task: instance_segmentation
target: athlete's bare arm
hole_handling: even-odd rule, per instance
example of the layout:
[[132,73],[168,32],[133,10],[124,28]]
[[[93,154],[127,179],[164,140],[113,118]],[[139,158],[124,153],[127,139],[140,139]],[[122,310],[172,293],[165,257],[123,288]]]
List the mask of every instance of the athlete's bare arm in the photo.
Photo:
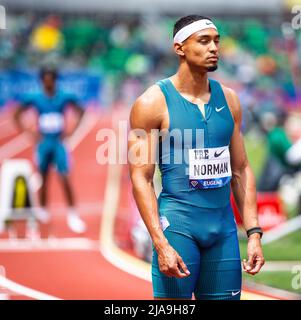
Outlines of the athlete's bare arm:
[[80,124],[83,118],[84,113],[84,109],[79,105],[75,102],[71,102],[70,105],[70,106],[76,114],[76,122],[73,126],[72,130],[69,132],[64,132],[63,138],[64,137],[71,137],[75,131],[76,131]]
[[[142,160],[135,160],[129,156],[130,167],[130,174],[133,187],[133,194],[139,211],[152,239],[155,248],[158,254],[159,270],[169,277],[176,277],[180,278],[188,276],[189,272],[185,264],[182,259],[178,254],[169,244],[161,228],[160,224],[157,201],[153,184],[153,178],[155,167],[155,158],[157,139],[152,137],[152,129],[162,129],[166,120],[166,114],[167,110],[164,96],[158,86],[155,85],[151,87],[137,99],[132,108],[130,118],[131,131],[129,141],[129,155],[135,150]],[[145,134],[141,133],[142,128]]]
[[23,113],[30,109],[32,107],[29,105],[17,105],[13,116],[14,117],[14,121],[16,126],[20,132],[24,132],[25,131],[29,133],[35,142],[37,142],[40,138],[40,134],[35,130],[31,127],[28,127],[24,126],[24,124],[22,118]]
[[28,109],[24,107],[18,105],[16,108],[15,112],[14,113],[14,120],[17,127],[21,132],[25,130],[25,129],[21,120],[21,116],[24,111]]
[[[255,178],[247,157],[244,145],[243,137],[241,131],[242,113],[239,99],[236,93],[231,89],[223,87],[226,98],[234,119],[234,131],[231,139],[230,148],[232,175],[231,186],[235,200],[241,214],[245,230],[259,226],[257,210],[256,187]],[[260,235],[256,233],[250,236],[248,244],[248,261],[243,263],[245,271],[251,274],[255,274],[259,272],[264,263],[264,259],[261,246]]]

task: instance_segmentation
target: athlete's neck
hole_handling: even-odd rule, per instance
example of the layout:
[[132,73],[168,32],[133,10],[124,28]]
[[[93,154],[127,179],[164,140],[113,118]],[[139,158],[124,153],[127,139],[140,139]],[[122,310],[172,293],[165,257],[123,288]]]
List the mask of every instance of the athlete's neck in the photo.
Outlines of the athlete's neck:
[[51,88],[45,88],[44,86],[44,91],[46,95],[47,96],[51,97],[55,95],[56,91],[55,87]]
[[173,83],[179,92],[183,93],[196,98],[202,98],[206,94],[208,94],[209,90],[209,83],[208,79],[207,72],[200,72],[199,69],[195,71],[191,70],[186,64],[181,64],[178,71],[175,75],[171,77]]

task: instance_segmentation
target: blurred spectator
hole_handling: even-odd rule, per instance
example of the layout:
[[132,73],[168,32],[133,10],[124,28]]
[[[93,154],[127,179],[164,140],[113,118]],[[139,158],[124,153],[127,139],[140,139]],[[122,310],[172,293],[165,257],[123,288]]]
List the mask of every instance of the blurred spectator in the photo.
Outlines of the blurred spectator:
[[300,145],[298,152],[295,144],[294,146],[285,129],[285,124],[287,117],[287,113],[281,110],[276,112],[268,112],[262,116],[261,123],[262,129],[266,134],[268,153],[266,161],[263,170],[263,174],[260,179],[258,187],[258,191],[276,191],[278,190],[281,177],[287,174],[293,174],[300,170],[301,161],[300,157],[301,151]]
[[59,30],[60,24],[60,19],[56,16],[49,16],[44,22],[36,27],[33,31],[31,35],[31,43],[33,47],[38,51],[45,52],[53,50],[58,49],[63,40],[62,32]]
[[[120,97],[120,91],[124,91],[128,86],[127,79],[138,78],[142,89],[160,77],[166,77],[173,73],[177,64],[176,58],[172,53],[172,26],[176,17],[162,16],[154,13],[146,15],[105,15],[100,14],[92,16],[65,14],[47,15],[32,12],[24,14],[8,13],[8,29],[0,35],[0,63],[2,69],[13,68],[30,70],[46,64],[54,64],[61,68],[98,70],[109,83],[105,85],[114,99]],[[221,58],[218,71],[211,76],[222,78],[225,83],[237,90],[240,96],[244,113],[252,105],[253,109],[270,110],[278,107],[284,100],[289,108],[296,107],[301,101],[301,90],[294,85],[292,70],[289,61],[288,47],[281,28],[281,17],[263,20],[251,18],[241,19],[237,18],[225,19],[215,19],[221,35]],[[295,47],[301,56],[301,36],[296,34],[295,39],[296,43]],[[245,123],[243,128],[248,129],[249,125]],[[125,103],[131,102],[130,97]]]

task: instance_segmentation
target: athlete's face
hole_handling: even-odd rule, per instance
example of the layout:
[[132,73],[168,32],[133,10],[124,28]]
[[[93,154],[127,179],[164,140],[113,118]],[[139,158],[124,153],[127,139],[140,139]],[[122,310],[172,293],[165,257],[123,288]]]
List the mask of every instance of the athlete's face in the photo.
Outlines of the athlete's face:
[[197,67],[205,71],[213,71],[217,69],[218,65],[219,53],[218,54],[219,47],[219,43],[220,37],[216,29],[211,28],[196,32],[187,39],[181,44],[175,44],[175,49],[177,54],[184,58],[187,63],[192,66]]
[[51,73],[45,73],[42,78],[42,82],[44,87],[48,92],[48,90],[50,91],[54,89],[55,87],[56,80],[54,75]]

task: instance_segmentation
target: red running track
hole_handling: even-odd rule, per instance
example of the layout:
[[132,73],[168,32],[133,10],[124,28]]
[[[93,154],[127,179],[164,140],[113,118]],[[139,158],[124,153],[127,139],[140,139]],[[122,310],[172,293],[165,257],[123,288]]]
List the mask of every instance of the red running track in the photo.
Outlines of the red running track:
[[[7,278],[14,281],[14,285],[18,284],[61,299],[152,299],[152,292],[151,283],[140,279],[125,272],[108,262],[99,250],[100,228],[105,190],[107,183],[107,166],[97,164],[96,157],[96,151],[100,142],[96,142],[96,134],[100,128],[111,128],[112,116],[108,113],[91,110],[87,112],[92,121],[87,121],[87,127],[92,123],[87,135],[81,140],[72,153],[72,180],[76,196],[78,209],[82,217],[87,222],[88,230],[81,238],[69,231],[66,224],[64,198],[56,175],[52,173],[50,178],[49,191],[50,210],[52,215],[52,220],[50,224],[41,226],[42,241],[27,243],[17,241],[13,248],[11,243],[7,239],[7,233],[0,235],[0,267],[4,268]],[[122,190],[118,205],[119,210],[116,217],[115,232],[115,239],[123,249],[131,252],[127,241],[129,232],[127,220],[130,216],[132,205],[128,189],[128,176],[124,169],[121,182]],[[7,144],[18,140],[18,134],[14,128],[10,111],[0,112],[0,165],[3,160],[3,154],[7,153]],[[32,160],[34,149],[31,141],[26,142],[23,149],[8,158],[24,158]],[[30,295],[12,293],[7,296],[11,299],[30,299]],[[24,236],[24,226],[20,225],[18,227],[20,237]],[[0,297],[5,290],[0,287]],[[35,121],[30,117],[30,124]],[[50,236],[51,242],[46,241]]]
[[[99,129],[111,126],[111,117],[107,114],[93,111],[87,111],[97,120],[87,135],[78,145],[72,153],[73,164],[72,169],[72,180],[80,214],[87,223],[88,231],[81,237],[91,243],[91,247],[87,246],[73,250],[60,247],[60,241],[55,248],[25,250],[24,248],[10,250],[4,246],[4,250],[0,244],[0,265],[5,268],[7,278],[19,284],[61,299],[152,299],[151,284],[127,273],[112,265],[103,257],[98,248],[99,233],[101,220],[102,202],[106,185],[107,173],[107,166],[96,164],[96,151],[99,144],[96,140],[96,134]],[[79,238],[68,230],[65,220],[64,198],[56,175],[52,174],[50,178],[49,191],[49,198],[52,221],[48,226],[41,226],[43,238],[50,236],[56,239]],[[18,135],[11,124],[6,123],[6,129],[11,131],[9,138],[0,128],[0,160],[2,147]],[[15,155],[11,158],[24,158],[32,160],[33,150],[32,143],[29,147]],[[0,118],[0,123],[10,119],[11,113],[6,111]],[[23,299],[29,297],[11,294],[10,299]],[[8,234],[3,234],[0,241],[4,241]]]

